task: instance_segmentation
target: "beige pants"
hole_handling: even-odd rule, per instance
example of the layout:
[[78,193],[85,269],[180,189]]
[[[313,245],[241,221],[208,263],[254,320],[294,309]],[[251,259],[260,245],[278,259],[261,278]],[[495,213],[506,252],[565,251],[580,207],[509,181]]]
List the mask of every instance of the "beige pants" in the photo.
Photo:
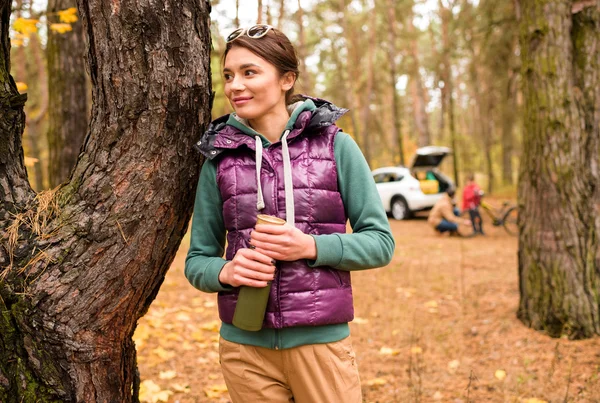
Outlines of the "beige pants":
[[233,343],[221,338],[219,348],[221,367],[233,403],[248,403],[261,402],[286,403],[290,402],[301,403],[362,403],[362,396],[358,371],[350,337],[340,341],[326,344],[317,344],[301,346],[289,349],[276,350]]

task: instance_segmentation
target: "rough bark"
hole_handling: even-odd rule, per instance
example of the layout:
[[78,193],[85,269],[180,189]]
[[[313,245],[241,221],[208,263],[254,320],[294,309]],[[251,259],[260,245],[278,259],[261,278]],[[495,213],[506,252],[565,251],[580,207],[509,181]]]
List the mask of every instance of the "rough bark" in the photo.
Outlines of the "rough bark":
[[534,2],[520,1],[520,34],[524,103],[524,142],[519,184],[520,225],[519,248],[520,303],[517,317],[526,325],[555,337],[567,335],[571,338],[584,338],[600,334],[600,124],[600,1],[577,3],[559,0],[541,0]]
[[392,120],[393,118],[392,133],[393,141],[397,144],[400,164],[405,166],[403,139],[401,124],[401,112],[400,101],[397,89],[396,90],[397,74],[396,57],[397,53],[396,46],[396,40],[397,36],[396,31],[396,10],[393,0],[386,0],[386,4],[388,21],[388,53],[387,51],[391,84],[390,89],[392,96]]
[[72,23],[72,31],[63,33],[56,33],[49,28],[51,24],[60,22],[55,12],[77,6],[75,0],[49,0],[47,8],[48,14],[48,39],[47,50],[49,101],[49,113],[47,137],[49,151],[48,168],[49,182],[51,189],[67,180],[75,164],[86,134],[88,119],[88,108],[86,95],[88,82],[85,70],[85,46],[81,20]]
[[84,30],[89,37],[87,55],[93,88],[93,104],[90,124],[81,154],[70,181],[54,190],[35,194],[30,188],[24,166],[21,142],[24,122],[23,105],[26,98],[19,95],[9,73],[9,43],[8,32],[10,1],[2,0],[0,4],[0,189],[0,347],[0,402],[136,402],[139,386],[132,335],[138,319],[144,314],[155,297],[188,225],[198,176],[200,159],[191,147],[210,119],[209,3],[201,0],[166,0],[159,8],[137,0],[126,3],[83,0],[78,2]]

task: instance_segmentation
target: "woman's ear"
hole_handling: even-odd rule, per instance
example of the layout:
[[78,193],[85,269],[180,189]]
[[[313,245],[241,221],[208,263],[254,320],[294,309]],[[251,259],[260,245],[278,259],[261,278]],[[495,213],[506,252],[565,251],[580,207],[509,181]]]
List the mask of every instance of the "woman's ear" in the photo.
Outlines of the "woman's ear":
[[285,91],[287,91],[293,87],[295,83],[296,79],[296,75],[292,72],[287,72],[281,77],[282,89]]

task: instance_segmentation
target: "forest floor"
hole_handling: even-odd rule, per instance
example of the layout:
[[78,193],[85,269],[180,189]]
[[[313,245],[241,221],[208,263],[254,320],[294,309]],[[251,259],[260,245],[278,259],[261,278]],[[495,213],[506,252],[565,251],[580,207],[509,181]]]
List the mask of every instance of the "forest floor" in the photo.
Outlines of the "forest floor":
[[[350,326],[362,382],[364,402],[394,403],[399,402],[600,402],[600,339],[573,341],[564,338],[554,339],[526,327],[516,317],[519,300],[517,257],[517,238],[486,222],[484,228],[486,235],[473,238],[460,238],[436,235],[427,225],[425,218],[419,217],[406,221],[390,221],[397,245],[393,261],[385,268],[353,273],[356,318]],[[140,321],[135,335],[142,386],[142,398],[147,401],[190,402],[230,402],[218,363],[218,319],[215,295],[204,294],[194,289],[184,277],[184,261],[190,240],[186,237],[149,312]]]

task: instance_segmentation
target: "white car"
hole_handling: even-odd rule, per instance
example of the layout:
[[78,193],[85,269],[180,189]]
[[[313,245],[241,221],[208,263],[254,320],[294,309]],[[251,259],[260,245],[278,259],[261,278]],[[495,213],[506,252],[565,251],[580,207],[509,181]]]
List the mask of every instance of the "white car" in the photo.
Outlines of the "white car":
[[[452,153],[448,147],[428,146],[417,149],[410,168],[402,166],[385,167],[376,169],[372,172],[379,194],[386,212],[398,221],[411,217],[414,212],[431,209],[437,201],[441,198],[448,188],[454,187],[453,181],[436,169],[447,155]],[[423,183],[418,178],[425,180]],[[424,192],[426,185],[428,189]]]

